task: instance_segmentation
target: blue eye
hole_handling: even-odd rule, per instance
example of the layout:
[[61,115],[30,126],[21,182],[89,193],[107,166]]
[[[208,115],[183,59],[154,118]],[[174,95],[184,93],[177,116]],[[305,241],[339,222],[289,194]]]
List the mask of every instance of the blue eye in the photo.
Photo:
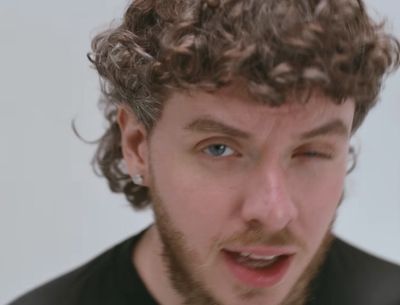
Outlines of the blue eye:
[[226,145],[222,144],[213,144],[204,149],[204,152],[209,155],[215,157],[224,157],[229,156],[234,154],[234,153],[233,149],[232,149]]

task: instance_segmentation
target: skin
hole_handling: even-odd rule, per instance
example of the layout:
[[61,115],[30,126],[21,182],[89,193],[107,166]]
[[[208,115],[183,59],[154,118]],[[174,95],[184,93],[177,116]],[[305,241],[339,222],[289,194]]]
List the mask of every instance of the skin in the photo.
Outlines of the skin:
[[[195,304],[253,305],[301,304],[301,297],[290,293],[308,282],[311,276],[305,276],[318,266],[325,245],[343,191],[355,103],[349,100],[339,106],[315,90],[306,104],[297,103],[300,97],[292,96],[282,107],[274,108],[258,103],[238,86],[225,88],[213,93],[198,91],[172,93],[166,103],[162,115],[150,135],[129,110],[121,106],[118,118],[121,129],[123,154],[130,174],[143,174],[143,185],[148,186],[152,195],[155,223],[140,240],[133,254],[133,262],[150,292],[162,305]],[[270,287],[253,287],[237,279],[227,267],[221,251],[226,247],[242,245],[279,245],[291,247],[296,252],[288,270],[280,282]],[[286,301],[297,297],[298,302]]]

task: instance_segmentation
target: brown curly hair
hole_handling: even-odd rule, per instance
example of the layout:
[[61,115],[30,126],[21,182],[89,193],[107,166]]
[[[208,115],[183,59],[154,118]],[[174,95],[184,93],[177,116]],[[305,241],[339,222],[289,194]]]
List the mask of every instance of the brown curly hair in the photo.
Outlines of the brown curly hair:
[[138,209],[145,207],[149,204],[147,189],[134,184],[122,165],[121,136],[116,120],[117,105],[127,104],[150,133],[162,111],[163,103],[171,90],[188,90],[196,88],[212,91],[227,85],[239,79],[245,82],[248,91],[257,101],[273,106],[282,105],[291,92],[308,92],[312,89],[318,88],[339,103],[348,98],[354,98],[356,106],[353,131],[358,128],[376,101],[385,75],[399,66],[400,42],[384,31],[384,24],[375,22],[369,17],[361,0],[144,0],[135,0],[129,6],[120,25],[96,36],[92,42],[92,51],[88,56],[102,78],[103,106],[109,127],[99,141],[99,145],[93,162],[107,179],[112,191],[124,193],[131,204]]

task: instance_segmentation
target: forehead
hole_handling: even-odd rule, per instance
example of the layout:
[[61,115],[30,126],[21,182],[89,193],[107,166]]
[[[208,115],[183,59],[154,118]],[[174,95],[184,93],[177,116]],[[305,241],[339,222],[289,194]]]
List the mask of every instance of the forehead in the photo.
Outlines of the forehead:
[[273,107],[256,100],[240,87],[226,87],[215,92],[207,92],[200,90],[196,90],[189,92],[173,92],[166,102],[160,124],[182,126],[200,118],[208,118],[219,122],[228,124],[250,134],[261,134],[270,133],[277,129],[281,130],[306,131],[315,126],[334,120],[341,120],[350,131],[354,113],[354,104],[350,99],[339,105],[332,99],[318,91],[311,92],[307,100],[304,94],[293,94],[279,107]]

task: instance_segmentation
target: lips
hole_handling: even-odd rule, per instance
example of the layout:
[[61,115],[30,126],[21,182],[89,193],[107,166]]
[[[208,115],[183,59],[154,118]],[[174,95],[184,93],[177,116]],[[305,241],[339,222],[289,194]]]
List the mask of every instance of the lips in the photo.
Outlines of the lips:
[[224,260],[229,270],[237,280],[248,286],[259,288],[273,286],[280,282],[288,270],[291,262],[294,255],[293,251],[287,249],[283,250],[275,249],[224,249],[222,252]]

